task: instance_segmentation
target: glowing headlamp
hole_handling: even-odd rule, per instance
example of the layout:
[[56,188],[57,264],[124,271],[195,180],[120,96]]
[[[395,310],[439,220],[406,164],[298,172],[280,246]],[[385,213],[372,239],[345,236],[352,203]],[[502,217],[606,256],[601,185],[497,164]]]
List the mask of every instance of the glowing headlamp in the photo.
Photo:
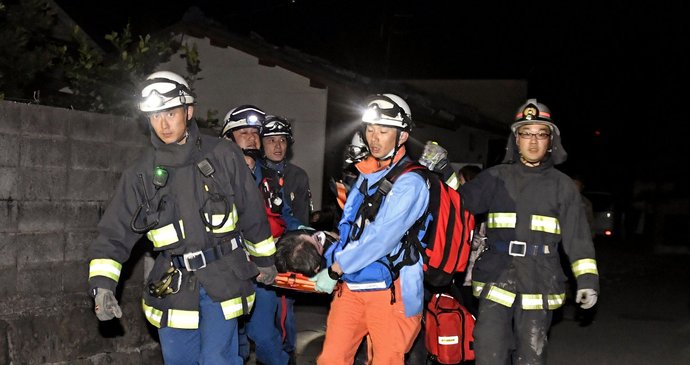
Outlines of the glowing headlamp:
[[402,111],[400,107],[396,106],[389,108],[383,108],[378,104],[374,102],[369,105],[367,109],[364,113],[362,117],[362,121],[369,123],[376,123],[382,119],[386,119],[399,121],[403,118],[400,116],[404,115],[404,111]]
[[245,120],[247,126],[261,129],[262,127],[262,121],[257,114],[249,114]]

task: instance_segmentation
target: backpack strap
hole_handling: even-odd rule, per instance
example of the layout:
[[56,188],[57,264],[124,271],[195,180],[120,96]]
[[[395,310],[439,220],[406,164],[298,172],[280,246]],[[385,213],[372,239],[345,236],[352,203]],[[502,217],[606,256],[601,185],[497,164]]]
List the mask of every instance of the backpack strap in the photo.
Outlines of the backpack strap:
[[[402,267],[415,264],[421,256],[425,265],[428,263],[429,259],[419,237],[419,232],[425,227],[427,219],[430,213],[429,209],[430,203],[425,212],[420,217],[403,236],[401,240],[402,247],[396,255],[389,255],[387,256],[393,266],[394,271],[399,272]],[[433,174],[424,166],[415,162],[410,162],[401,173],[393,177],[392,183],[402,174],[408,172],[414,172],[418,174],[430,185],[432,184],[429,174]],[[398,260],[402,255],[402,260],[395,264],[392,264]]]
[[359,190],[364,197],[364,199],[360,205],[354,218],[354,222],[360,218],[360,226],[353,226],[350,232],[349,240],[359,240],[366,224],[374,221],[382,203],[385,197],[391,190],[394,182],[400,174],[404,173],[407,167],[413,164],[412,162],[405,162],[397,165],[393,168],[381,179],[371,187],[376,187],[376,191],[370,195],[368,193],[369,189],[366,178],[360,185]]
[[261,191],[267,208],[273,213],[279,215],[282,210],[284,202],[282,197],[283,183],[283,178],[281,173],[276,170],[261,165],[262,180],[259,185]]

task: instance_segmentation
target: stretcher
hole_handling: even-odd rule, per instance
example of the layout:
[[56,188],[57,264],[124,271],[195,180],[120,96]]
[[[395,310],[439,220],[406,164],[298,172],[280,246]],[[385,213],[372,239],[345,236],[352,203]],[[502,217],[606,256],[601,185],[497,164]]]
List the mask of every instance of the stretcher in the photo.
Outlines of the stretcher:
[[290,272],[280,273],[276,276],[275,281],[272,285],[280,288],[299,291],[303,292],[318,293],[315,289],[315,282],[310,281],[308,277],[302,274],[298,273]]

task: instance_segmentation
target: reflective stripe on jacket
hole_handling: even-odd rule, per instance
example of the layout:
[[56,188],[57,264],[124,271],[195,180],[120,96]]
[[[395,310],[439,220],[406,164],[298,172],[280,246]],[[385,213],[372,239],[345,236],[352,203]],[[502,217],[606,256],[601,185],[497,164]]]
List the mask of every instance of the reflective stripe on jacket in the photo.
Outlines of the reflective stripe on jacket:
[[[561,305],[564,298],[566,280],[556,248],[561,244],[570,261],[579,288],[590,288],[599,291],[599,283],[594,248],[580,200],[580,195],[570,178],[553,167],[547,160],[537,167],[528,167],[520,163],[498,165],[485,170],[461,187],[466,206],[474,214],[487,213],[487,245],[489,249],[483,252],[476,261],[472,274],[474,294],[504,305],[512,305],[516,299],[524,309],[554,309]],[[532,248],[527,255],[510,254],[508,250],[496,249],[512,242]]]
[[[144,233],[151,240],[155,251],[161,251],[147,279],[142,306],[148,321],[157,327],[196,328],[198,323],[199,285],[203,286],[210,296],[218,299],[227,320],[250,312],[254,299],[253,279],[258,273],[256,266],[272,266],[275,246],[265,214],[262,199],[240,149],[232,142],[200,134],[195,122],[190,122],[187,143],[164,145],[153,132],[151,138],[154,147],[144,152],[142,157],[123,172],[113,198],[98,225],[99,235],[89,246],[89,288],[101,287],[115,291],[123,263],[128,260],[133,247]],[[148,291],[148,284],[159,281],[170,267],[172,255],[180,255],[211,249],[237,236],[241,230],[245,246],[222,254],[205,267],[192,272],[182,268],[179,292],[160,298],[153,297]],[[153,173],[155,166],[161,166],[167,171],[168,177],[163,187],[153,186]],[[204,176],[196,164],[205,159],[213,166],[213,174]]]

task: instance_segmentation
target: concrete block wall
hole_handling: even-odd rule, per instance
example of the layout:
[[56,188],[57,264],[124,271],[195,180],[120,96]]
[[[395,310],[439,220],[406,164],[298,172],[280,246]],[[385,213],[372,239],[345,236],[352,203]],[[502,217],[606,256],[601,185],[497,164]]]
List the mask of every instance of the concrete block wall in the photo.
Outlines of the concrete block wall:
[[149,144],[145,123],[133,119],[57,108],[0,101],[0,334],[0,364],[162,364],[155,329],[147,323],[140,309],[141,292],[143,281],[143,253],[146,242],[140,242],[136,251],[125,265],[117,295],[123,309],[123,319],[100,323],[93,313],[93,302],[87,293],[88,262],[86,256],[87,247],[96,234],[96,226],[108,203],[122,170]]

